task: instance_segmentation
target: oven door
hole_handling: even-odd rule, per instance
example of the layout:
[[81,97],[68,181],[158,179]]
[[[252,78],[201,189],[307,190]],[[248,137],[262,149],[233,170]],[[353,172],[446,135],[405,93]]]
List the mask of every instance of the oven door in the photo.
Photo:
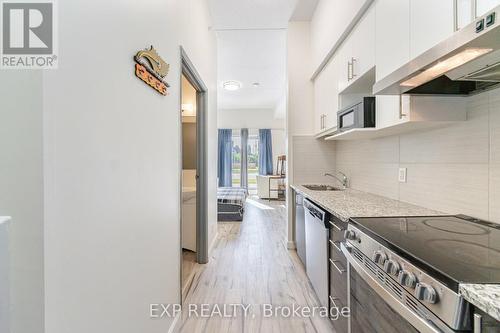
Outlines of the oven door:
[[349,244],[342,243],[341,248],[349,264],[348,275],[348,284],[350,315],[350,332],[357,333],[399,333],[403,332],[408,333],[420,332],[425,333],[445,333],[455,332],[448,328],[446,329],[439,328],[431,322],[418,315],[405,305],[381,284],[372,274],[368,268],[364,267],[353,255],[354,250]]

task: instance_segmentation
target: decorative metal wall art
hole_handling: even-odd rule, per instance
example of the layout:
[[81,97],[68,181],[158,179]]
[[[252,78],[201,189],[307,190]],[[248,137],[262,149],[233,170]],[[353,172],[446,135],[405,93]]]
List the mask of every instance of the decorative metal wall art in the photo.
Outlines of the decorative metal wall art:
[[137,64],[135,66],[135,75],[154,89],[164,96],[168,94],[167,88],[171,86],[166,82],[164,80],[169,71],[169,65],[160,57],[152,45],[149,49],[138,51],[134,58]]

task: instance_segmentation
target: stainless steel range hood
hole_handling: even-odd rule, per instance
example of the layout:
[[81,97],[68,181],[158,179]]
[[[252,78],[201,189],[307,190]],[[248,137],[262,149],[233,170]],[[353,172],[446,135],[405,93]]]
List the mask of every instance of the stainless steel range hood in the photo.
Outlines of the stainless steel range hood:
[[487,88],[500,83],[500,5],[494,9],[430,49],[384,78],[376,82],[373,88],[373,93],[380,95],[415,94],[438,95],[467,95]]

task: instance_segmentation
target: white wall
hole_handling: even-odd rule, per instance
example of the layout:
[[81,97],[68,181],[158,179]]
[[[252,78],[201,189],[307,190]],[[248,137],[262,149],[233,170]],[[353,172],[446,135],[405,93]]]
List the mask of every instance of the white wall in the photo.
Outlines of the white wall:
[[[43,184],[42,161],[42,73],[38,71],[15,71],[3,70],[0,75],[0,154],[0,216],[12,216],[10,238],[10,304],[10,319],[11,333],[43,333],[44,314],[43,309],[44,300],[43,285]],[[6,313],[2,313],[0,317],[1,322]]]
[[310,39],[310,23],[305,21],[300,21],[296,22],[290,22],[287,31],[287,69],[288,89],[287,122],[287,130],[289,136],[298,135],[311,135],[314,131],[314,109],[313,86],[310,77],[312,70]]
[[219,109],[217,118],[218,124],[218,128],[230,128],[234,129],[247,128],[260,128],[283,129],[285,128],[285,120],[282,118],[276,118],[275,113],[273,109],[236,109],[232,110],[228,109]]
[[[317,68],[348,26],[366,0],[320,0],[317,6],[311,21],[311,38],[312,60],[313,72]],[[312,70],[308,75],[312,75]]]
[[[205,1],[193,0],[147,0],[139,2],[132,0],[76,0],[59,3],[59,25],[60,61],[58,70],[45,72],[44,79],[46,209],[45,224],[45,256],[46,332],[54,333],[107,332],[166,332],[173,320],[151,320],[148,316],[149,303],[175,303],[180,301],[180,109],[180,59],[179,45],[183,45],[209,89],[208,156],[216,156],[216,54],[214,34],[208,28],[210,24]],[[169,96],[163,97],[134,76],[132,57],[139,49],[153,44],[171,66],[167,79],[171,86]],[[216,224],[215,159],[209,159],[209,236],[213,240]]]

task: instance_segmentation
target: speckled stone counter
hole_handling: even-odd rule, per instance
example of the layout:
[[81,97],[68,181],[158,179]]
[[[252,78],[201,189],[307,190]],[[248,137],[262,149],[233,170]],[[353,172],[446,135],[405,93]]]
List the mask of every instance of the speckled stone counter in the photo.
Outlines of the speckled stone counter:
[[351,189],[347,189],[343,191],[318,191],[310,190],[301,185],[290,185],[294,190],[301,193],[308,198],[343,221],[347,221],[352,217],[402,216],[423,216],[444,215],[444,213],[395,200],[361,191]]
[[476,284],[462,284],[458,287],[460,292],[466,300],[492,317],[500,321],[500,285]]
[[[444,215],[444,213],[376,195],[351,189],[347,189],[344,191],[318,191],[310,190],[301,185],[290,185],[293,189],[345,222],[352,217],[402,216],[421,216]],[[495,319],[500,320],[500,285],[462,284],[460,287],[460,292],[466,300],[488,314]]]

